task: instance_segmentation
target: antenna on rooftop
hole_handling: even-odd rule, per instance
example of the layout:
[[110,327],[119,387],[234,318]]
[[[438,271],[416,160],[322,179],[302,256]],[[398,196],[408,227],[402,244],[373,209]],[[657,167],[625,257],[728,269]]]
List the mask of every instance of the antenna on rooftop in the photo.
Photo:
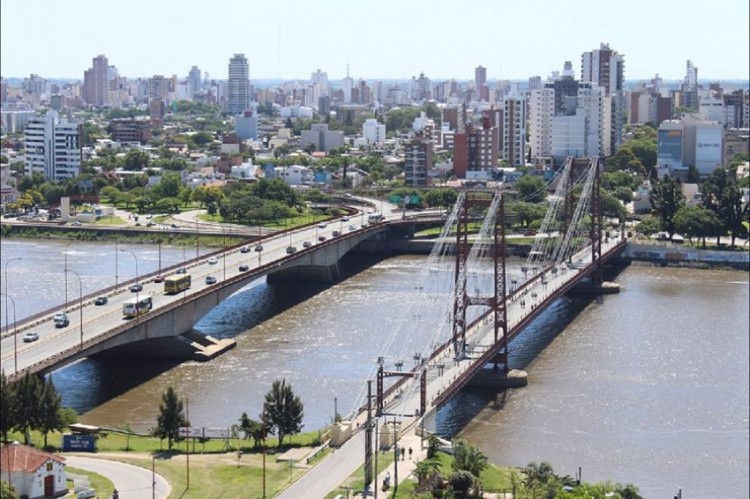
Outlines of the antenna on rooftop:
[[346,77],[349,78],[350,76],[349,67],[349,63],[347,63],[347,68]]
[[278,28],[278,79],[280,83],[281,81],[281,26],[279,23]]

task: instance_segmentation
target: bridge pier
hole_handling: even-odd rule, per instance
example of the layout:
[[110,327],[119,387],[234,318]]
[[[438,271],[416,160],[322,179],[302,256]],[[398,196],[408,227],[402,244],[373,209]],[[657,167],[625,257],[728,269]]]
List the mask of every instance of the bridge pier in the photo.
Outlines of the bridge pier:
[[232,339],[224,339],[220,340],[191,329],[185,333],[177,336],[157,337],[145,339],[128,343],[94,354],[94,356],[113,357],[154,358],[165,359],[208,361],[235,347],[237,342]]

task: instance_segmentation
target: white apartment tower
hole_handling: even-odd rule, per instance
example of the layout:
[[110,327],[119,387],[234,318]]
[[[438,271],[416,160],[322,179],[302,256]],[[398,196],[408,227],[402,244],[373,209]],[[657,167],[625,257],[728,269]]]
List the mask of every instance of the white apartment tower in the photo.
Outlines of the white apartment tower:
[[228,76],[227,99],[227,110],[232,114],[240,114],[250,107],[250,92],[249,69],[247,58],[242,54],[236,54],[229,60]]
[[29,119],[25,132],[25,141],[27,173],[40,172],[49,180],[57,182],[78,176],[80,172],[82,160],[82,125],[78,123],[61,123],[55,111],[48,111],[45,116],[39,116]]
[[365,121],[362,126],[363,132],[363,138],[366,139],[368,144],[381,144],[385,142],[386,138],[386,127],[384,124],[380,124],[375,118],[370,118]]
[[608,121],[605,125],[609,132],[604,136],[603,151],[605,155],[613,154],[615,150],[622,142],[622,133],[626,118],[626,100],[623,88],[624,76],[624,56],[611,49],[608,44],[602,43],[599,48],[582,54],[582,66],[581,81],[595,84],[602,88],[608,101],[605,105]]

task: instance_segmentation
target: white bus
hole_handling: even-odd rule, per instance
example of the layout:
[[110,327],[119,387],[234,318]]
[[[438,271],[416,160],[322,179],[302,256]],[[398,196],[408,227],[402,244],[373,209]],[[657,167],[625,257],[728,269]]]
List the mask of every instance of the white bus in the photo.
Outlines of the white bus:
[[368,223],[372,224],[373,223],[378,223],[382,221],[383,219],[383,215],[379,213],[373,213],[368,215]]
[[151,310],[153,305],[151,296],[148,295],[137,298],[132,298],[123,304],[123,315],[127,318],[137,317],[139,315],[144,314]]

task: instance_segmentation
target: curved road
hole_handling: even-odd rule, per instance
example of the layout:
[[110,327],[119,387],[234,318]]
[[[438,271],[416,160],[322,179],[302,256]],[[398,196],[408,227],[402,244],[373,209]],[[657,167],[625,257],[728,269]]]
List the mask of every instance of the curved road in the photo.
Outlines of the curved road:
[[[97,473],[112,481],[121,499],[140,499],[165,498],[171,493],[171,486],[165,478],[158,474],[153,475],[151,470],[125,463],[103,459],[79,456],[65,455],[66,464],[78,468]],[[152,490],[152,476],[155,480],[155,496]]]

